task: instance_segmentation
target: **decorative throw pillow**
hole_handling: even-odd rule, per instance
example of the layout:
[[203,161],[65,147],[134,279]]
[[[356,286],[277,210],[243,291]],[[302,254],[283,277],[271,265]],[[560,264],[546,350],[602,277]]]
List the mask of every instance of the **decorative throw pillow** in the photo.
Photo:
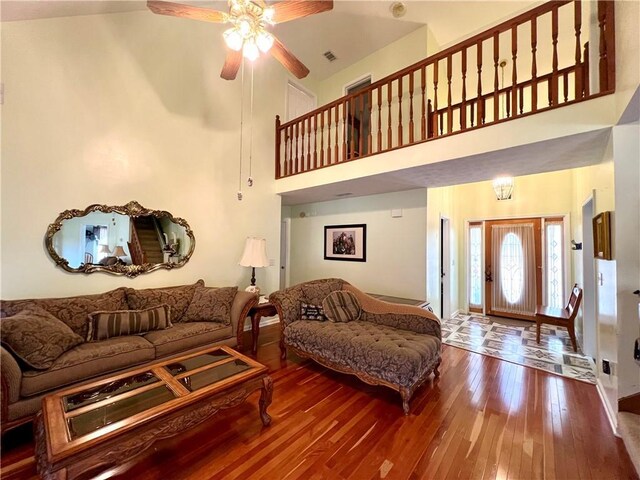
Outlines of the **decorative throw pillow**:
[[356,296],[350,291],[334,291],[325,298],[322,305],[326,316],[331,322],[348,322],[356,320],[360,317],[362,309]]
[[15,315],[0,320],[0,336],[3,345],[17,357],[30,367],[39,370],[47,370],[57,358],[77,345],[83,343],[83,339],[64,323],[42,308],[32,308],[23,310]]
[[170,319],[170,307],[165,304],[143,310],[100,311],[89,314],[88,326],[87,342],[106,339],[119,336],[132,335],[168,328],[172,326]]
[[138,290],[130,288],[126,288],[126,292],[128,305],[131,310],[142,310],[164,304],[169,305],[172,317],[171,320],[174,323],[180,322],[190,303],[198,286],[204,286],[204,280],[199,280],[194,284],[163,288],[155,288]]
[[300,320],[315,320],[322,321],[326,320],[326,315],[325,317],[324,311],[321,305],[312,305],[302,302],[301,305]]
[[184,322],[218,322],[227,325],[231,325],[231,308],[239,287],[227,287],[219,288],[198,286],[195,291],[193,298],[188,308],[181,321]]
[[321,305],[324,299],[333,291],[341,290],[344,282],[340,279],[335,279],[331,279],[317,280],[312,282],[306,283],[302,285],[302,292],[304,300],[309,304],[316,305]]

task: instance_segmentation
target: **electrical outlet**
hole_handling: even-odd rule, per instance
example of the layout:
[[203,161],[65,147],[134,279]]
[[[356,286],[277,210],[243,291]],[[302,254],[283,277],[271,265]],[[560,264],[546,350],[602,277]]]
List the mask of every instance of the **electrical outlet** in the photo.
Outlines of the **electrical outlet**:
[[605,359],[603,359],[602,362],[602,370],[604,374],[609,375],[611,374],[611,366],[609,361]]

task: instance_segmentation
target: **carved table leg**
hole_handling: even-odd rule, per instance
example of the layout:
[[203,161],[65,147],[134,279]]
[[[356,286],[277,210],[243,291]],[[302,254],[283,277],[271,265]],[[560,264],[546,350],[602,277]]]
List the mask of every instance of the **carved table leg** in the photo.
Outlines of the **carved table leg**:
[[260,323],[260,320],[262,316],[260,312],[256,312],[251,316],[252,332],[252,353],[255,355],[257,352]]
[[259,402],[261,420],[265,426],[269,426],[271,422],[271,418],[267,411],[268,406],[272,403],[273,383],[271,377],[267,376],[263,378],[263,387],[261,391],[261,396]]
[[409,415],[410,411],[409,402],[410,399],[412,394],[410,390],[404,387],[400,387],[400,394],[402,398],[404,415]]
[[285,347],[284,341],[281,337],[280,342],[280,348],[281,354],[280,356],[281,360],[285,360],[287,356],[286,345]]

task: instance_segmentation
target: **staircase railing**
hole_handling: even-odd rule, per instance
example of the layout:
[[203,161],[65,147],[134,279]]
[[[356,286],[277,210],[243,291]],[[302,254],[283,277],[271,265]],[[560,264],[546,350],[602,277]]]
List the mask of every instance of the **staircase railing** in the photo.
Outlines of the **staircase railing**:
[[[291,121],[282,124],[276,116],[276,142],[275,177],[281,178],[326,167],[529,115],[611,93],[615,90],[614,1],[597,1],[597,26],[589,26],[587,8],[596,4],[579,0],[558,0],[541,5],[382,79],[358,92],[338,99]],[[590,78],[590,57],[599,64],[597,82]],[[590,51],[588,38],[597,39],[599,49]]]
[[133,265],[142,265],[147,263],[146,255],[141,245],[137,232],[134,219],[130,223],[130,237],[131,241],[127,243],[129,248]]

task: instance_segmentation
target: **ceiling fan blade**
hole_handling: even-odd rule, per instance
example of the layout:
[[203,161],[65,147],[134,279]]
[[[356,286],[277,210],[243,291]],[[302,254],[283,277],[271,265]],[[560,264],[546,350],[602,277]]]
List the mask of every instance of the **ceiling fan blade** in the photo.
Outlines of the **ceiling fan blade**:
[[223,68],[221,72],[221,78],[228,80],[234,80],[241,65],[242,59],[242,51],[235,51],[228,49],[227,54]]
[[272,47],[269,51],[279,62],[299,79],[305,78],[309,73],[309,69],[288,50],[278,39],[274,37],[274,43]]
[[275,23],[281,23],[307,16],[328,11],[333,9],[333,0],[285,0],[275,3],[271,6],[274,10],[274,14],[273,19]]
[[225,20],[225,13],[211,9],[179,4],[171,2],[167,2],[158,0],[147,0],[147,6],[153,13],[165,15],[192,19],[217,23],[223,23]]

